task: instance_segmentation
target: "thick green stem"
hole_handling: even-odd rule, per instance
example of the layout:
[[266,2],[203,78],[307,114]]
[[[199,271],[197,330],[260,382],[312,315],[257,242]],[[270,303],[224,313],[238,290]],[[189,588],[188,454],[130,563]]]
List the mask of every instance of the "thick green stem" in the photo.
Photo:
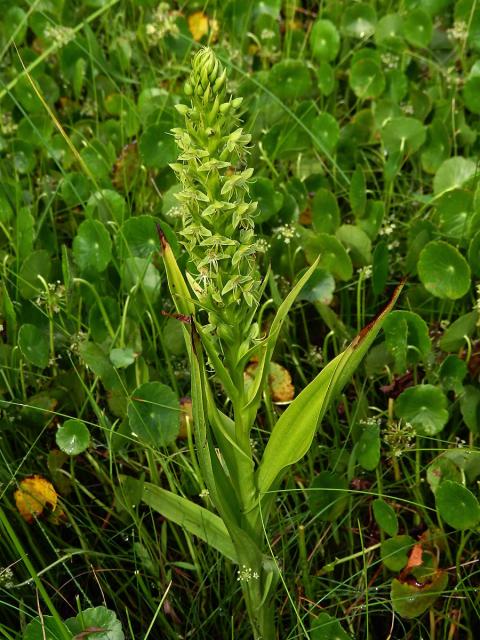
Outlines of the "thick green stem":
[[268,597],[263,603],[257,581],[251,580],[242,584],[242,588],[247,608],[247,609],[255,640],[276,640],[277,637],[275,627],[275,612],[274,601],[272,597]]

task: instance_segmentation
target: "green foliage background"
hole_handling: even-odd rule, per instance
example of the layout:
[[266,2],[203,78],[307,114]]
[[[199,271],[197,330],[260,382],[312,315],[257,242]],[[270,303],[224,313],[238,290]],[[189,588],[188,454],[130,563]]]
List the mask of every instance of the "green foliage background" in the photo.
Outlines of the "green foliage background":
[[[274,358],[290,372],[297,392],[381,309],[391,286],[408,276],[403,296],[356,377],[325,422],[310,453],[289,476],[267,535],[285,581],[277,603],[282,638],[477,637],[479,615],[477,558],[480,403],[477,280],[480,276],[480,191],[478,169],[480,94],[480,7],[476,0],[378,1],[212,0],[159,3],[148,0],[0,2],[0,499],[0,634],[6,639],[34,638],[38,605],[26,556],[62,620],[104,604],[98,615],[129,637],[250,637],[239,599],[238,569],[141,504],[145,479],[209,506],[185,430],[190,378],[180,325],[173,317],[155,224],[159,222],[183,268],[186,260],[175,234],[179,231],[178,184],[169,164],[179,155],[171,130],[182,123],[174,105],[182,102],[192,52],[208,42],[228,69],[233,95],[244,97],[242,119],[252,139],[248,162],[255,170],[249,193],[259,204],[255,222],[265,250],[258,258],[263,275],[271,267],[263,315],[266,332],[272,313],[302,272],[320,256],[319,267],[302,293]],[[13,493],[22,479],[36,473],[50,479],[60,496],[64,515],[46,515],[29,525],[17,513]],[[282,409],[273,388],[254,439],[258,450]],[[421,542],[424,565],[404,573],[411,548]],[[41,611],[52,616],[41,593]]]

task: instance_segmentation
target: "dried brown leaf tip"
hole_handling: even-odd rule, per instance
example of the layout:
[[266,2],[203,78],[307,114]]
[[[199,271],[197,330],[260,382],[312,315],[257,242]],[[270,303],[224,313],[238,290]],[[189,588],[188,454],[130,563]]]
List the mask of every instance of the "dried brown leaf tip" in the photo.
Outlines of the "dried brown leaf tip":
[[406,279],[404,278],[395,289],[393,294],[389,302],[375,317],[371,322],[361,329],[359,333],[354,339],[351,344],[351,347],[354,349],[358,347],[368,335],[376,323],[388,313],[392,308],[396,302],[404,286]]
[[156,228],[157,228],[157,232],[159,237],[162,249],[163,251],[167,248],[169,244],[163,231],[160,225],[160,224],[157,223]]

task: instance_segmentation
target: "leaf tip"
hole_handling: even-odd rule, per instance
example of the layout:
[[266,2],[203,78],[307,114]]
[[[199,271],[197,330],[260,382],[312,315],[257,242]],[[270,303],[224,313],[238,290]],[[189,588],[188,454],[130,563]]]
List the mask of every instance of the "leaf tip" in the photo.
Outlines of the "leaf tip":
[[361,330],[351,343],[351,347],[354,349],[358,348],[372,329],[392,308],[396,302],[408,278],[404,277],[396,287],[387,305],[364,327]]
[[169,246],[169,244],[165,235],[159,223],[156,223],[156,227],[157,231],[160,241],[162,249],[162,251],[165,251]]

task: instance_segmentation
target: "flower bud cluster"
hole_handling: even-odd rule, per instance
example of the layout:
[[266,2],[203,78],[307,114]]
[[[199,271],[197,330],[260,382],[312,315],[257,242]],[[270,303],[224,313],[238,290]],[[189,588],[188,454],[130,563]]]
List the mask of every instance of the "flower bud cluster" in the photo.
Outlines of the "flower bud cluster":
[[211,49],[204,48],[193,57],[191,74],[185,85],[185,93],[191,100],[191,106],[178,105],[177,109],[185,118],[185,127],[172,130],[181,153],[176,163],[171,165],[183,187],[176,195],[181,205],[183,227],[180,233],[190,257],[188,278],[202,306],[210,312],[210,322],[215,328],[227,323],[239,326],[257,302],[260,281],[256,265],[255,255],[258,250],[255,237],[253,216],[257,206],[257,202],[251,202],[248,195],[248,183],[254,171],[243,165],[250,138],[239,125],[238,110],[243,99],[227,95],[226,72]]

